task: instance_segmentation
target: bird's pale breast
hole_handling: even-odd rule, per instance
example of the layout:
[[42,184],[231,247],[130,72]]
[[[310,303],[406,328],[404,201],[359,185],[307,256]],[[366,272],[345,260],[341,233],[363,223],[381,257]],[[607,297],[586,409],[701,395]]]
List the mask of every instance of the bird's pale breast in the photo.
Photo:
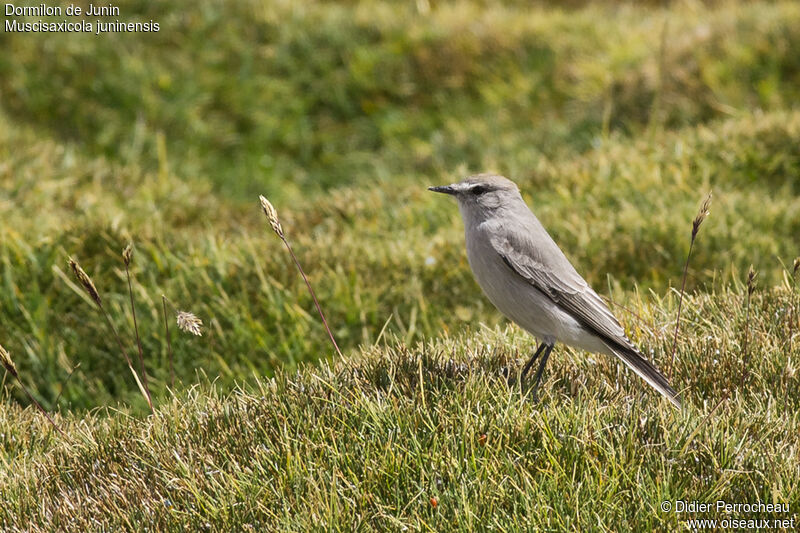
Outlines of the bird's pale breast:
[[474,233],[466,239],[468,261],[478,283],[487,297],[498,310],[508,318],[533,335],[549,344],[557,341],[594,352],[608,352],[607,348],[597,337],[586,330],[578,321],[561,309],[551,300],[526,280],[513,272],[493,248],[481,225],[477,225],[471,228]]

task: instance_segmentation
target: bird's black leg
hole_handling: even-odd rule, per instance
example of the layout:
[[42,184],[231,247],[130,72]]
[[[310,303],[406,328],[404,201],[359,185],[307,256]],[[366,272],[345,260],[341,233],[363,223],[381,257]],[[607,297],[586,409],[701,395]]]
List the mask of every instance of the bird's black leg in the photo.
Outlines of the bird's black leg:
[[538,401],[537,400],[537,389],[540,384],[544,370],[546,364],[550,354],[553,349],[554,345],[546,345],[547,348],[542,357],[542,360],[537,371],[532,392],[532,397],[534,402]]
[[520,382],[524,382],[526,376],[530,369],[547,345],[545,343],[541,343],[536,351],[525,365],[522,370],[520,376]]

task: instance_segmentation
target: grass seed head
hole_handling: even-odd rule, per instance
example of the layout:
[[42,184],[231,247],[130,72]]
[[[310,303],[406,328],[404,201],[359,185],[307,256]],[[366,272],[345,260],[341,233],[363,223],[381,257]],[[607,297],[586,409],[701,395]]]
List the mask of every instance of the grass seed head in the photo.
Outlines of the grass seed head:
[[710,208],[712,196],[712,192],[710,191],[705,199],[698,212],[693,222],[692,239],[694,239],[699,231],[701,225],[705,219],[710,213]]
[[178,328],[185,332],[190,333],[198,336],[202,336],[202,320],[192,313],[183,311],[178,311],[176,315]]
[[794,259],[793,268],[793,274],[797,275],[798,270],[800,270],[800,257],[798,257]]
[[283,238],[283,230],[278,217],[277,212],[273,205],[262,195],[259,195],[260,202],[265,215],[267,218],[269,223],[273,230],[279,237]]
[[8,351],[0,344],[0,364],[11,374],[15,377],[17,377],[17,371]]
[[757,274],[752,265],[751,265],[748,272],[747,283],[747,288],[749,296],[755,291]]
[[133,254],[133,250],[132,243],[128,243],[124,250],[123,249],[122,255],[125,265],[129,267],[132,262]]
[[91,279],[80,266],[80,265],[70,257],[69,260],[69,265],[78,280],[96,304],[100,307],[102,307],[102,302],[98,292],[92,280]]

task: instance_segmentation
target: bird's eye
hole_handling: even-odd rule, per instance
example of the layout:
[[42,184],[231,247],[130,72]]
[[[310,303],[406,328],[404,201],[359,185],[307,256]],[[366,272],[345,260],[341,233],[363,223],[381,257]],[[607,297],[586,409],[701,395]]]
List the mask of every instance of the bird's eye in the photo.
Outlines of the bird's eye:
[[478,185],[478,186],[473,187],[470,191],[474,196],[478,196],[486,192],[487,191],[486,187]]

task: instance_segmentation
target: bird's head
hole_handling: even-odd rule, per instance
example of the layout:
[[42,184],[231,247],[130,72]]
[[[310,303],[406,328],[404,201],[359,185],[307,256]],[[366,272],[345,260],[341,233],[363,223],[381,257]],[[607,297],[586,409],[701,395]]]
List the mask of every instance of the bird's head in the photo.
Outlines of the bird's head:
[[461,213],[465,220],[483,219],[495,211],[522,201],[518,188],[512,181],[502,176],[491,174],[477,174],[466,178],[460,182],[445,186],[429,187],[430,191],[452,195],[457,199]]

